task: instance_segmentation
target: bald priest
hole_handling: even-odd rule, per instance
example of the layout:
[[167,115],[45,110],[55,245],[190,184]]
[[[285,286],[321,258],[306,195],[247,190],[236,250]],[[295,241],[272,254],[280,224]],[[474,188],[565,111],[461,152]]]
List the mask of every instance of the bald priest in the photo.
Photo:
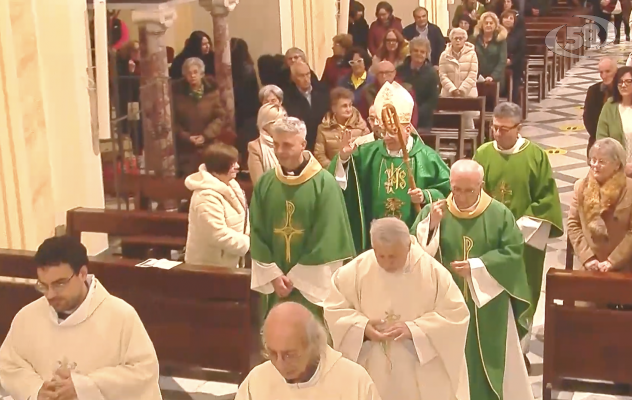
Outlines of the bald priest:
[[152,343],[136,311],[122,300],[111,295],[87,269],[88,260],[86,248],[75,237],[63,236],[46,239],[40,246],[35,256],[37,279],[36,289],[44,296],[26,306],[15,316],[8,334],[0,349],[0,383],[14,400],[161,400],[158,360]]
[[339,352],[333,350],[327,343],[327,334],[321,322],[303,305],[293,302],[282,302],[273,307],[264,323],[263,334],[264,347],[269,360],[253,369],[239,387],[235,400],[362,400],[381,400],[376,387],[364,368],[343,357]]

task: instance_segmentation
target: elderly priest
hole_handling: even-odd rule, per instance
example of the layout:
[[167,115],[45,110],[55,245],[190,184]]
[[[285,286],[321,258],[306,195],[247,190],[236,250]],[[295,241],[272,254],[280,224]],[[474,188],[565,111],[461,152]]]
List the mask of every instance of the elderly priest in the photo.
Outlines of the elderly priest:
[[292,302],[285,302],[273,307],[264,324],[263,333],[264,347],[270,360],[254,368],[239,387],[235,400],[274,400],[278,399],[297,400],[335,399],[344,400],[380,400],[375,386],[368,374],[362,367],[346,359],[327,345],[327,334],[321,323],[302,305]]
[[[414,101],[410,93],[396,82],[392,83],[386,82],[376,96],[374,105],[378,124],[384,132],[384,138],[359,146],[351,140],[350,132],[346,132],[341,139],[340,154],[333,159],[329,169],[335,176],[344,193],[356,249],[359,253],[370,248],[369,233],[370,222],[375,219],[385,217],[396,217],[402,220],[410,227],[414,221],[421,206],[446,196],[449,192],[449,169],[437,153],[432,149],[424,144],[417,134],[411,122]],[[392,126],[382,118],[382,111],[389,105],[395,108],[399,122],[399,126]],[[407,165],[399,137],[395,130],[399,130],[410,159]],[[415,189],[410,185],[414,179]]]
[[427,206],[423,209],[413,230],[419,241],[428,253],[437,257],[451,274],[463,293],[470,312],[470,321],[466,350],[471,398],[478,400],[534,400],[520,345],[520,338],[525,336],[528,328],[529,292],[522,255],[524,244],[523,237],[510,210],[483,191],[483,168],[473,160],[459,160],[452,166],[450,180],[452,191],[447,200],[441,200]]
[[38,280],[35,288],[45,296],[21,309],[13,320],[10,330],[0,350],[0,381],[4,389],[16,400],[161,400],[161,394],[158,382],[159,373],[158,362],[153,345],[136,311],[122,300],[111,295],[87,269],[88,260],[86,248],[77,239],[67,236],[48,238],[40,246],[35,256]]
[[396,218],[389,217],[373,221],[370,229],[372,248],[338,270],[332,278],[333,286],[325,305],[325,318],[333,340],[334,348],[366,368],[376,385],[381,397],[386,400],[469,400],[469,394],[465,350],[469,314],[461,292],[447,270],[420,247],[404,222]]

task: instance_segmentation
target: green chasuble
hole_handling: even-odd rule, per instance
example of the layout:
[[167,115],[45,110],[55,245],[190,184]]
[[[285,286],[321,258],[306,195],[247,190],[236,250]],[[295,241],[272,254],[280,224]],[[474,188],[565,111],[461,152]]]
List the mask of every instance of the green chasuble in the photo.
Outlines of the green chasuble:
[[[299,176],[288,176],[283,174],[280,166],[265,173],[255,185],[250,205],[251,245],[250,249],[254,267],[255,263],[270,264],[274,263],[286,276],[295,265],[316,266],[348,259],[355,256],[353,242],[343,197],[338,184],[333,176],[323,169],[313,155],[306,153],[310,160]],[[300,302],[322,319],[322,308],[311,303],[295,288],[288,297],[283,300]],[[276,294],[262,295],[263,317],[280,300]]]
[[[409,194],[408,171],[402,157],[393,157],[389,155],[382,139],[359,146],[355,151],[346,165],[347,171],[347,184],[344,195],[356,249],[360,253],[370,248],[369,232],[370,224],[373,220],[385,217],[396,217],[402,219],[410,228],[417,215]],[[409,152],[410,163],[416,185],[423,190],[424,200],[426,204],[445,197],[450,192],[449,169],[437,153],[421,141],[416,135],[412,135],[413,145]],[[328,169],[334,174],[338,158],[336,155]]]
[[[452,274],[454,280],[463,292],[470,314],[466,351],[471,398],[478,400],[503,400],[503,385],[505,369],[507,331],[508,325],[508,307],[511,305],[518,334],[520,339],[527,333],[529,325],[530,292],[527,285],[523,260],[524,239],[510,210],[483,192],[478,205],[472,212],[459,211],[452,201],[452,194],[448,198],[448,209],[440,223],[439,247],[436,257]],[[476,306],[466,281],[452,270],[450,262],[479,258],[488,272],[505,290],[480,308]],[[421,212],[411,231],[416,234],[417,226],[430,212],[431,205],[427,205]]]
[[[557,186],[552,174],[552,170],[547,155],[540,147],[526,139],[519,139],[525,142],[509,154],[498,152],[494,142],[489,142],[479,147],[473,159],[484,168],[486,192],[509,208],[517,220],[525,215],[534,219],[549,222],[551,226],[549,237],[559,237],[563,235],[563,219]],[[546,248],[542,251],[526,244],[524,252],[524,261],[527,273],[527,278],[531,293],[532,307],[531,314],[535,313],[541,291]]]

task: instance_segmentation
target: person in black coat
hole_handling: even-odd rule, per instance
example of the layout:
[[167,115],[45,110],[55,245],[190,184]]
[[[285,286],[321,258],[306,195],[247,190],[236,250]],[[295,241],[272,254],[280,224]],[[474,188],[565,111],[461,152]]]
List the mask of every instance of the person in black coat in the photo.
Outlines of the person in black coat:
[[243,126],[248,121],[256,118],[260,104],[258,97],[259,88],[253,60],[250,55],[247,44],[243,39],[237,38],[231,38],[231,66],[233,85],[235,108],[235,125],[238,135],[236,146],[241,155],[246,151],[248,142],[253,138],[241,134]]
[[[284,58],[286,62],[280,72],[280,84],[276,86],[278,86],[284,91],[290,86],[292,85],[291,71],[291,67],[296,63],[303,63],[308,65],[306,55],[304,51],[296,47],[292,47],[286,51]],[[313,86],[318,87],[323,86],[315,73],[310,69],[311,81]]]
[[169,74],[172,79],[178,79],[183,77],[182,70],[185,61],[189,58],[195,57],[200,59],[204,62],[205,68],[205,75],[215,76],[214,55],[211,38],[205,32],[199,31],[194,31],[187,40],[183,49],[174,59],[169,70]]
[[302,62],[295,62],[291,68],[291,76],[292,82],[284,91],[284,96],[283,105],[289,116],[298,118],[305,122],[307,130],[306,140],[307,142],[307,150],[313,151],[316,139],[318,126],[330,108],[330,100],[328,90],[321,85],[314,85],[310,78],[311,71],[308,65]]
[[[519,89],[522,84],[525,70],[526,36],[525,37],[524,25],[520,26],[516,26],[519,17],[516,10],[510,9],[502,12],[501,17],[501,23],[508,30],[508,35],[506,40],[507,46],[507,67],[511,69],[512,73],[513,89],[512,97],[511,101],[519,105],[520,91]],[[509,86],[505,84],[505,89]],[[505,96],[506,92],[501,95]]]
[[587,154],[589,153],[590,149],[596,140],[597,127],[599,119],[603,106],[613,92],[613,81],[618,69],[616,61],[607,57],[601,59],[598,65],[600,76],[603,81],[592,85],[588,88],[583,111],[583,120],[586,130],[589,135]]
[[364,16],[365,10],[364,5],[357,1],[352,0],[350,4],[349,13],[348,33],[352,35],[353,39],[353,46],[360,47],[367,51],[368,45],[369,25]]
[[416,37],[425,37],[429,40],[431,49],[430,58],[431,64],[434,66],[438,66],[441,53],[445,50],[446,44],[444,34],[438,26],[428,22],[428,12],[426,8],[422,7],[418,7],[413,11],[413,15],[415,22],[407,26],[403,30],[403,36],[409,41]]

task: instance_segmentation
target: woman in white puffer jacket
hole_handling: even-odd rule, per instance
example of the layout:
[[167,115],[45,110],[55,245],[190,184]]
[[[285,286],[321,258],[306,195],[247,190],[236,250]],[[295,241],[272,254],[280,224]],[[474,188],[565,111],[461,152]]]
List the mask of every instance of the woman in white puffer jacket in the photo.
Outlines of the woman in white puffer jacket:
[[249,250],[250,243],[249,232],[248,211],[245,195],[235,178],[239,170],[238,157],[238,152],[234,147],[221,143],[217,143],[209,146],[204,153],[204,164],[200,165],[199,171],[187,177],[185,181],[186,187],[193,192],[190,204],[188,232],[185,255],[185,262],[191,264],[230,267],[238,267],[243,266],[244,257]]

